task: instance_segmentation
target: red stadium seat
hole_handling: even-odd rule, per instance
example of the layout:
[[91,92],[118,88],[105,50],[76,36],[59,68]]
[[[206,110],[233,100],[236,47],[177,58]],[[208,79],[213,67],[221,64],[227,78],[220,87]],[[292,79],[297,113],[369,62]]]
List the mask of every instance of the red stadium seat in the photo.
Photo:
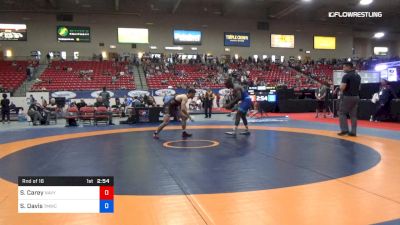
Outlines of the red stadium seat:
[[107,109],[106,107],[102,106],[101,107],[97,107],[97,108],[94,115],[94,123],[96,126],[99,122],[103,122],[107,124],[109,121],[110,113]]
[[[9,91],[16,90],[26,79],[27,78],[26,73],[26,68],[30,65],[37,66],[36,62],[26,61],[0,61],[0,83],[2,87]],[[13,62],[17,65],[12,66]],[[21,67],[20,71],[17,67]]]
[[[44,88],[47,90],[95,90],[100,89],[104,86],[111,90],[120,89],[124,87],[130,89],[134,89],[135,85],[133,80],[125,69],[126,63],[122,62],[116,64],[110,61],[104,61],[100,62],[96,61],[53,61],[50,67],[46,69],[40,77],[42,82],[35,84],[32,88],[32,90],[41,90]],[[120,77],[113,85],[112,82],[112,76],[102,74],[105,72],[109,72],[113,75],[120,71],[125,72],[125,75]],[[94,70],[90,75],[91,80],[86,80],[78,74],[82,70]],[[73,71],[67,71],[63,68],[71,68]]]
[[67,126],[68,124],[69,126],[69,120],[73,120],[78,121],[79,117],[79,111],[77,107],[71,107],[67,109],[67,114],[65,116]]
[[82,107],[80,110],[80,115],[79,117],[82,122],[82,123],[89,122],[89,124],[92,124],[92,122],[94,119],[95,111],[94,107]]

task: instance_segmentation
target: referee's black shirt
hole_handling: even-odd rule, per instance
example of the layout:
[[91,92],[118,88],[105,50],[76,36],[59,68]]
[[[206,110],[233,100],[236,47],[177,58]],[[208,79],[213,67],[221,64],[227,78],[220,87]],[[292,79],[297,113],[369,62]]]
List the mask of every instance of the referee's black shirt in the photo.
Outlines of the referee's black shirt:
[[356,70],[354,70],[347,72],[343,77],[341,82],[347,84],[345,90],[343,91],[343,95],[346,96],[359,96],[360,92],[360,88],[361,78],[355,71]]

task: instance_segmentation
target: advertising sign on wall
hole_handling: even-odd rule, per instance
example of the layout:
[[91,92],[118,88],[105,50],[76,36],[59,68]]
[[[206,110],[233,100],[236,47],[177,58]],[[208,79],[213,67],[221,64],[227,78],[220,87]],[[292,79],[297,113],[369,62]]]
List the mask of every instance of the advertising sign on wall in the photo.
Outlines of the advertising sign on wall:
[[60,42],[90,42],[91,38],[90,27],[67,26],[66,26],[57,26],[57,41]]
[[181,45],[179,44],[186,45],[201,45],[202,34],[201,31],[187,30],[174,30],[173,37],[173,43],[176,45]]
[[27,41],[27,29],[26,24],[0,24],[0,41]]
[[224,35],[224,45],[227,46],[250,47],[250,33],[238,32],[225,32]]

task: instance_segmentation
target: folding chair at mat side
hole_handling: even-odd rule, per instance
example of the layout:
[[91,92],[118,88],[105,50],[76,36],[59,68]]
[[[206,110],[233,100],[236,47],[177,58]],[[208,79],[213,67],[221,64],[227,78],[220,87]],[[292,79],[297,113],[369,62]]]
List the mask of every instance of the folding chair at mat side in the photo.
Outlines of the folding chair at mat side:
[[94,123],[96,126],[99,122],[102,123],[108,124],[109,122],[110,113],[107,109],[106,107],[102,106],[103,107],[98,107],[95,112],[94,117]]
[[95,111],[94,107],[83,107],[80,109],[80,113],[79,118],[82,123],[83,124],[87,124],[91,125],[92,123],[93,120],[94,122]]
[[67,113],[65,117],[66,121],[66,125],[70,124],[69,123],[68,120],[73,119],[75,119],[77,123],[79,119],[79,111],[77,107],[72,107],[67,109]]
[[49,116],[49,120],[50,124],[52,122],[54,122],[54,124],[57,124],[58,115],[56,111],[50,111],[48,115]]

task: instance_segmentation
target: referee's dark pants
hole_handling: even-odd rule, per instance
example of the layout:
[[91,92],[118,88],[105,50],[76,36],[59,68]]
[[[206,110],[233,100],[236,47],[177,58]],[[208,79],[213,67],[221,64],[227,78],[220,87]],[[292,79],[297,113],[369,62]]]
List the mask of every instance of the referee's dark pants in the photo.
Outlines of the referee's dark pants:
[[339,112],[339,119],[341,132],[349,132],[349,131],[347,118],[348,114],[351,120],[351,129],[350,133],[355,134],[357,133],[357,114],[358,110],[359,96],[343,96],[340,103]]
[[211,118],[212,112],[212,108],[213,102],[208,100],[206,100],[204,104],[205,116],[205,118]]

